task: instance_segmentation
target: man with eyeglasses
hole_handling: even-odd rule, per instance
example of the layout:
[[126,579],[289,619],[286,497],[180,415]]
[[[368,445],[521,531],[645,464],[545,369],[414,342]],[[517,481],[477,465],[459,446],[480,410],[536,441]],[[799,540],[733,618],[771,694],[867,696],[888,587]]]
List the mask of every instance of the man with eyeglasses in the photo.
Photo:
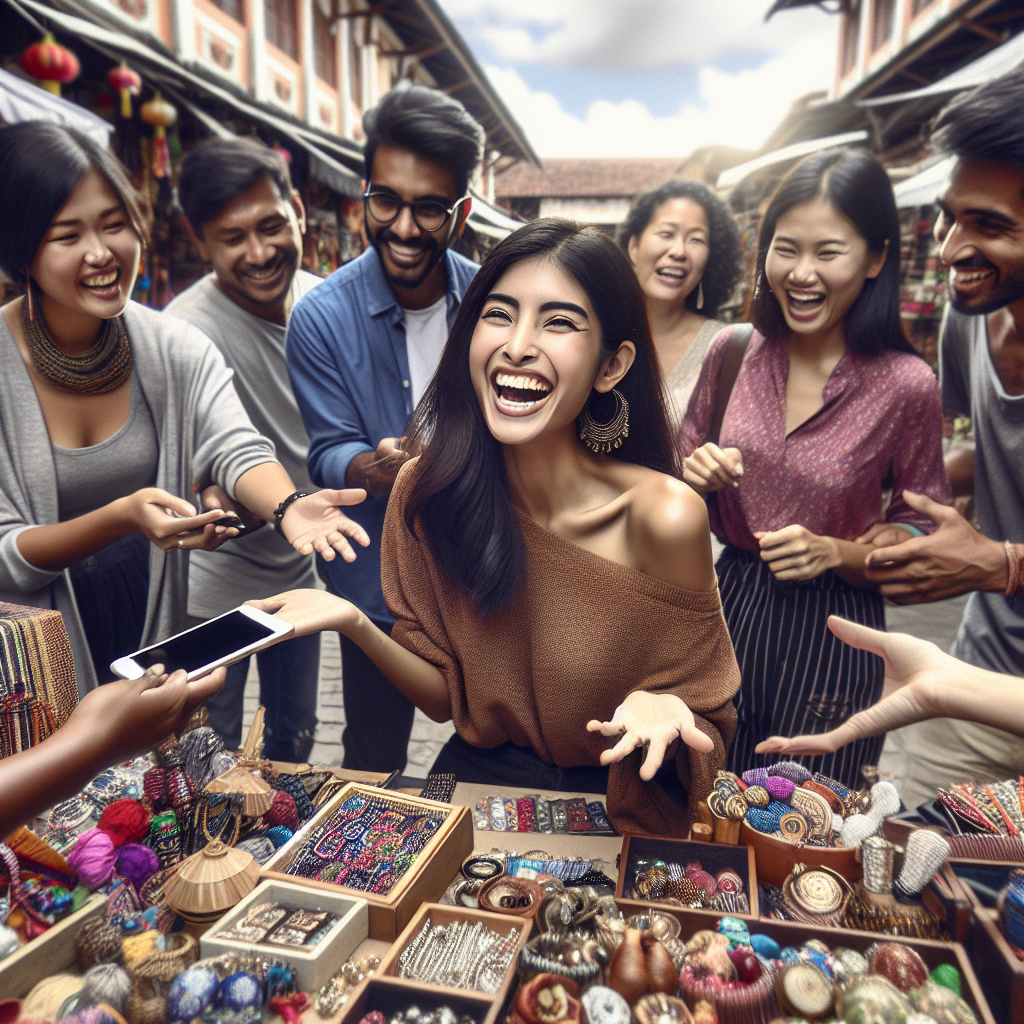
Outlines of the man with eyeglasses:
[[[369,498],[349,512],[370,534],[371,544],[354,563],[318,561],[318,570],[330,590],[358,605],[386,633],[394,622],[384,602],[380,579],[380,544],[387,501],[399,470],[408,457],[400,442],[409,418],[434,373],[464,293],[479,266],[448,248],[462,230],[470,210],[469,181],[482,155],[484,133],[460,102],[436,90],[404,83],[386,94],[377,107],[365,113],[365,229],[371,245],[363,255],[340,268],[295,307],[288,328],[287,355],[292,384],[310,441],[308,463],[310,477],[317,486],[363,487]],[[387,772],[405,767],[415,708],[353,642],[341,637],[342,671],[346,726],[343,734],[344,768]]]

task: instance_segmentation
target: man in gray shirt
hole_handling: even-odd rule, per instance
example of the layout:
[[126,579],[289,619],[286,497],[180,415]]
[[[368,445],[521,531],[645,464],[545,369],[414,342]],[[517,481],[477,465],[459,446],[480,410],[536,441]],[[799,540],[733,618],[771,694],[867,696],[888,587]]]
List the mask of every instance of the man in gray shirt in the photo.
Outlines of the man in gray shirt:
[[[288,376],[285,352],[287,322],[296,301],[322,281],[300,269],[305,213],[282,156],[253,139],[215,139],[199,145],[183,162],[178,193],[188,232],[213,270],[168,304],[166,312],[189,321],[213,340],[234,372],[234,385],[257,430],[273,441],[277,455],[299,490],[313,490],[306,467],[308,440]],[[192,552],[189,575],[189,615],[206,620],[248,600],[317,585],[311,556],[302,556],[268,526],[209,552]],[[266,709],[265,757],[297,763],[308,759],[315,731],[319,662],[319,634],[284,642],[257,655],[261,703]],[[240,746],[247,660],[231,667],[224,688],[207,703],[211,724],[231,750]],[[229,509],[225,494],[215,499]]]
[[[962,660],[987,669],[1020,677],[1024,673],[1024,128],[1024,66],[953,100],[938,117],[934,139],[937,148],[957,158],[942,198],[936,229],[942,262],[950,268],[950,301],[939,342],[944,406],[972,417],[976,447],[947,461],[956,494],[974,494],[981,530],[979,534],[956,512],[919,496],[904,494],[910,505],[937,521],[933,534],[874,551],[867,560],[867,577],[881,583],[882,594],[898,603],[921,603],[972,591],[952,653]],[[908,807],[934,796],[936,787],[960,781],[993,781],[1024,773],[1024,744],[1019,737],[984,726],[941,719],[914,726],[907,737],[908,766],[902,796]]]

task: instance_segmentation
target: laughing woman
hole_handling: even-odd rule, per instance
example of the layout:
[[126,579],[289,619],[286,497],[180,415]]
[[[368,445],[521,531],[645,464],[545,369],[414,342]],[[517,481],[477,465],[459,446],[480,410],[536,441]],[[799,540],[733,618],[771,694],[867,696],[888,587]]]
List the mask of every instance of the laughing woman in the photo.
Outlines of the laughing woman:
[[139,199],[118,162],[83,135],[46,122],[29,122],[0,127],[0,268],[28,291],[0,310],[0,574],[0,600],[60,610],[71,641],[80,693],[110,679],[111,660],[185,628],[189,549],[213,547],[238,533],[218,523],[223,511],[197,512],[189,500],[194,486],[217,485],[261,518],[272,520],[279,503],[289,502],[279,527],[299,552],[354,557],[345,535],[367,544],[365,533],[334,506],[363,499],[363,491],[325,491],[295,499],[293,482],[274,457],[273,446],[252,428],[221,356],[208,338],[184,322],[130,302],[146,232]]
[[[876,522],[892,524],[874,544],[904,539],[934,526],[905,502],[903,492],[919,492],[948,504],[952,496],[943,463],[941,407],[935,375],[904,338],[899,315],[899,224],[893,192],[883,168],[866,152],[833,150],[809,158],[789,173],[770,202],[761,224],[752,312],[756,330],[746,348],[721,425],[720,445],[708,442],[732,330],[721,331],[709,349],[681,431],[685,478],[699,493],[717,492],[711,515],[712,529],[727,547],[717,564],[724,611],[741,670],[737,737],[730,753],[730,768],[741,771],[764,761],[755,757],[755,746],[770,736],[825,732],[880,699],[884,664],[876,655],[841,644],[825,626],[831,613],[884,630],[883,599],[863,575],[870,544],[856,542]],[[883,739],[872,737],[814,760],[810,767],[849,785],[858,783],[861,765],[876,763]]]
[[258,604],[296,624],[298,634],[331,627],[355,641],[408,698],[438,722],[453,719],[458,732],[440,753],[433,770],[454,772],[459,780],[608,794],[608,812],[619,830],[683,835],[732,738],[737,671],[716,588],[705,507],[693,491],[673,477],[675,459],[641,290],[625,256],[603,233],[558,220],[539,220],[497,245],[467,291],[438,369],[410,425],[411,440],[423,453],[401,470],[389,504],[382,546],[383,593],[397,621],[390,639],[350,603],[320,592],[295,591]]

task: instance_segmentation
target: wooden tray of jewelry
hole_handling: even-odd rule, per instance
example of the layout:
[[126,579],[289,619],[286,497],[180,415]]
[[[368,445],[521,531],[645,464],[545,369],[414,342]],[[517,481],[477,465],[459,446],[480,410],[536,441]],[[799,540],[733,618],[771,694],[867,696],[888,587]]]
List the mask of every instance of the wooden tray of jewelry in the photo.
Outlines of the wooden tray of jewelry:
[[473,830],[469,809],[353,783],[347,785],[288,841],[262,868],[262,877],[350,895],[368,901],[369,938],[394,941],[422,903],[438,900],[473,847]]
[[[526,943],[533,929],[533,918],[438,904],[423,904],[382,960],[376,976],[399,978],[445,992],[468,992],[488,996],[493,1004],[483,1024],[494,1024],[507,1007],[514,985],[519,952]],[[473,943],[471,928],[489,940],[482,956],[475,958],[459,949],[460,940]],[[428,928],[443,928],[444,932],[433,938],[424,930]],[[443,954],[450,946],[453,956],[452,962],[446,961]],[[478,940],[475,947],[479,951],[484,945]]]
[[107,903],[107,897],[101,894],[92,894],[80,909],[67,916],[0,962],[0,999],[21,998],[28,994],[35,985],[46,978],[69,970],[78,973],[79,969],[75,941],[82,926],[101,915]]
[[322,987],[368,935],[368,906],[366,900],[336,892],[332,893],[289,882],[269,880],[263,882],[203,934],[200,941],[202,959],[211,958],[229,952],[259,953],[264,956],[286,961],[292,966],[298,987],[303,991],[314,992]]
[[[491,997],[463,990],[424,986],[408,980],[394,977],[384,977],[376,973],[358,985],[349,998],[335,1024],[358,1024],[364,1016],[374,1011],[382,1013],[387,1024],[413,1024],[412,1020],[399,1016],[411,1006],[418,1010],[418,1024],[485,1024],[495,1002]],[[454,1018],[444,1017],[438,1012],[447,1007],[455,1014]]]
[[[615,896],[638,899],[659,906],[658,888],[648,889],[649,879],[643,877],[643,862],[662,861],[668,866],[669,874],[681,876],[668,881],[678,884],[688,866],[698,862],[705,878],[690,872],[692,882],[695,877],[706,895],[713,888],[712,899],[717,896],[718,880],[728,878],[722,872],[728,872],[734,877],[729,880],[730,898],[743,894],[748,902],[746,907],[723,906],[702,911],[717,916],[724,914],[748,914],[757,917],[759,910],[755,851],[750,847],[727,844],[691,841],[641,835],[626,835],[623,840]],[[653,895],[641,895],[635,887],[639,884],[641,892],[645,889]]]
[[[798,947],[810,939],[818,938],[831,949],[843,947],[863,953],[875,942],[894,942],[909,946],[918,953],[930,971],[941,964],[950,964],[959,970],[964,984],[961,995],[974,1011],[981,1024],[997,1024],[987,1001],[982,987],[964,948],[960,943],[896,937],[849,929],[831,928],[772,920],[738,916],[747,924],[751,932],[759,932],[771,936],[782,946]],[[680,939],[686,941],[697,932],[709,927],[707,913],[659,903],[656,910],[679,919],[681,927]],[[635,901],[616,899],[617,904],[626,918],[651,906]]]

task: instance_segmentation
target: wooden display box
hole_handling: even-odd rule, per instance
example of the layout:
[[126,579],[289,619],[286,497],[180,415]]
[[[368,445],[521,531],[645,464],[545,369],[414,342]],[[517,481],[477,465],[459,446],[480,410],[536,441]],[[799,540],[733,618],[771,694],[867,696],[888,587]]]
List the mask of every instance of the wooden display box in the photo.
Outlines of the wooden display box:
[[[883,936],[862,931],[811,926],[794,922],[754,919],[740,915],[728,915],[742,918],[752,933],[768,934],[783,947],[798,947],[811,938],[820,939],[832,949],[842,946],[864,953],[875,942],[890,941],[909,946],[918,952],[930,971],[941,964],[950,964],[960,971],[963,982],[962,997],[972,1008],[982,1024],[997,1024],[964,948],[960,943]],[[698,931],[708,928],[708,914],[661,904],[658,909],[679,919],[681,926],[681,940],[686,941]],[[627,900],[616,900],[624,915],[628,916],[650,905]]]
[[1001,931],[996,910],[980,908],[976,911],[971,954],[971,960],[990,1003],[997,1024],[1024,1024],[1024,964],[1016,956]]
[[[482,922],[493,931],[503,935],[518,931],[516,951],[511,960],[503,982],[497,993],[486,997],[493,1002],[482,1024],[494,1024],[507,1007],[514,987],[519,953],[529,938],[533,927],[533,919],[510,915],[497,914],[463,907],[435,904],[423,904],[381,962],[375,977],[399,977],[399,957],[421,930],[428,917],[434,925],[448,925],[457,921]],[[467,990],[427,984],[418,981],[412,982],[432,991],[451,993],[463,993]]]
[[[469,809],[353,783],[346,786],[287,842],[275,854],[262,868],[261,877],[367,900],[370,938],[391,941],[396,938],[422,904],[439,899],[473,848],[473,827]],[[408,870],[387,895],[380,895],[285,873],[308,836],[334,813],[347,799],[358,794],[375,797],[421,808],[426,811],[444,811],[447,816]]]
[[79,931],[85,923],[101,915],[108,897],[94,893],[79,910],[64,918],[35,939],[27,943],[14,953],[0,961],[0,999],[21,998],[28,994],[38,983],[48,977],[69,971],[79,972],[75,941]]
[[[619,863],[618,879],[615,892],[616,898],[623,898],[627,888],[631,888],[638,862],[642,860],[657,860],[685,865],[691,860],[699,860],[706,871],[713,875],[726,867],[735,871],[743,881],[750,904],[750,916],[757,917],[759,911],[755,852],[751,847],[627,834],[623,840]],[[718,917],[724,912],[715,910],[693,911]],[[656,906],[663,906],[657,901],[640,901]]]
[[492,997],[460,990],[426,986],[403,979],[375,974],[364,981],[353,991],[335,1024],[357,1024],[367,1014],[375,1010],[380,1011],[386,1019],[412,1005],[427,1013],[448,1005],[458,1015],[466,1014],[477,1024],[485,1024],[493,1004]]
[[852,883],[862,878],[862,868],[854,848],[836,848],[799,846],[755,830],[743,821],[740,834],[740,843],[754,849],[760,881],[780,888],[796,864],[803,863],[810,867],[825,867],[835,871]]
[[[229,952],[259,952],[265,957],[287,961],[292,967],[300,990],[314,993],[328,982],[338,968],[368,935],[368,908],[366,900],[310,888],[290,882],[264,881],[205,933],[201,939],[201,957],[205,959]],[[297,948],[265,943],[251,943],[238,939],[221,937],[220,933],[230,929],[243,919],[253,906],[274,901],[288,907],[313,911],[327,911],[339,917],[327,934],[314,946]]]

